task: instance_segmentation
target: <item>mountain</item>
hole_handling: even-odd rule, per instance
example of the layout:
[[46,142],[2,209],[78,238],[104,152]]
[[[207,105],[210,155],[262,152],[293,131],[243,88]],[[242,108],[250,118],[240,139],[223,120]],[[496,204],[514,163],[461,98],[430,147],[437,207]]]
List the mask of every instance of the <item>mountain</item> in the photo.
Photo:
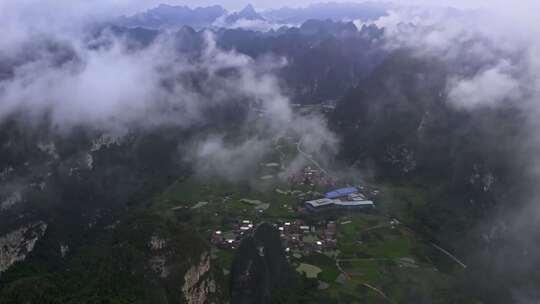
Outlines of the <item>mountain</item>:
[[337,36],[354,35],[358,30],[353,22],[335,22],[329,19],[323,20],[314,19],[310,19],[305,22],[299,27],[299,31],[304,35],[324,36],[331,35]]
[[285,7],[280,9],[270,10],[263,13],[264,17],[275,22],[286,24],[300,24],[310,19],[318,19],[320,20],[331,19],[335,21],[350,20],[355,20],[359,19],[363,21],[374,20],[386,15],[388,10],[391,6],[388,4],[378,2],[346,3],[329,2],[327,3],[320,3],[314,4],[301,8],[291,8]]
[[[162,130],[164,136],[152,132],[127,135],[106,134],[84,130],[58,136],[47,131],[24,127],[21,121],[14,119],[2,125],[1,142],[10,142],[10,146],[3,146],[0,153],[3,160],[2,169],[10,174],[2,174],[0,227],[2,254],[0,258],[0,285],[4,286],[0,303],[55,303],[61,298],[70,303],[70,297],[77,293],[80,300],[96,296],[99,289],[100,297],[119,300],[129,298],[130,290],[137,286],[139,298],[146,298],[153,303],[163,303],[163,299],[180,300],[179,293],[188,296],[176,282],[189,275],[189,268],[199,267],[204,270],[208,252],[205,242],[187,228],[175,227],[146,213],[137,214],[127,211],[143,207],[150,198],[177,177],[188,172],[173,162],[177,139],[184,136],[180,133]],[[197,294],[196,288],[186,283],[186,290]],[[166,244],[160,248],[151,244],[156,240]],[[177,244],[190,243],[190,251]],[[40,271],[55,273],[55,275],[42,275]],[[35,144],[22,139],[34,138]],[[9,204],[3,204],[14,194]],[[198,283],[198,278],[187,279]],[[16,263],[25,260],[26,264]]]
[[255,8],[250,4],[249,4],[239,12],[232,13],[225,18],[225,23],[228,24],[234,24],[239,21],[241,20],[256,21],[263,21],[265,20],[260,14],[256,12]]
[[[538,276],[526,267],[514,267],[510,261],[518,259],[519,252],[531,251],[538,252],[538,248],[533,249],[528,242],[514,241],[514,234],[527,235],[523,231],[531,228],[529,223],[522,223],[525,227],[516,228],[506,224],[494,223],[489,220],[523,207],[517,202],[526,203],[535,178],[527,169],[527,160],[514,158],[516,151],[533,154],[534,148],[522,144],[528,136],[528,128],[521,123],[526,114],[512,103],[500,108],[483,108],[467,112],[457,109],[446,102],[445,87],[452,68],[438,58],[428,57],[418,58],[406,50],[390,53],[377,68],[339,101],[331,119],[336,131],[343,135],[342,158],[366,170],[374,171],[377,181],[399,185],[412,190],[414,195],[427,197],[423,205],[415,207],[414,200],[402,194],[403,203],[408,205],[406,212],[397,212],[403,218],[408,218],[410,225],[435,242],[449,248],[474,266],[463,274],[467,277],[466,293],[479,294],[490,302],[512,303],[513,291],[504,287],[510,279],[518,286],[527,286],[529,281],[538,281]],[[479,222],[488,222],[492,235],[480,234]],[[486,276],[500,278],[489,282],[479,279]]]
[[162,4],[157,7],[148,10],[148,11],[132,16],[125,16],[121,17],[115,22],[117,25],[129,27],[141,27],[155,29],[176,29],[186,25],[196,28],[202,28],[210,26],[219,18],[226,15],[227,11],[225,9],[218,5],[206,7],[200,7],[193,9],[186,6],[173,6],[165,4]]
[[[370,20],[387,14],[387,4],[329,4],[259,13],[251,5],[231,15],[219,6],[193,9],[183,6],[162,5],[143,13],[93,27],[91,32],[75,41],[42,35],[0,55],[0,93],[4,100],[0,122],[0,304],[191,303],[403,303],[408,304],[539,303],[540,257],[537,157],[540,153],[536,105],[515,92],[516,83],[532,79],[537,74],[517,73],[529,61],[521,61],[522,50],[502,48],[471,35],[462,35],[463,50],[444,43],[445,56],[406,44],[417,25],[402,23],[397,32],[372,25],[357,26],[353,19]],[[374,210],[305,210],[305,200],[319,199],[339,186],[357,187],[359,194],[349,198],[374,200]],[[298,25],[260,32],[230,25],[244,21],[256,23],[284,22]],[[428,42],[441,46],[441,28],[436,27]],[[478,101],[474,107],[457,106],[458,102]],[[478,102],[484,90],[489,103]],[[508,51],[511,61],[497,59]],[[536,96],[534,89],[523,95]]]
[[279,233],[277,229],[268,224],[263,224],[256,229],[253,236],[244,238],[238,250],[235,254],[232,264],[231,285],[231,303],[237,304],[260,303],[272,303],[272,295],[276,289],[288,287],[294,275],[294,271],[287,262],[284,249],[281,244]]
[[[287,65],[276,71],[283,81],[282,86],[294,99],[298,103],[308,103],[315,104],[339,99],[346,91],[371,72],[374,67],[378,65],[387,53],[382,46],[381,38],[384,32],[375,26],[364,26],[358,30],[352,22],[313,19],[307,21],[297,28],[283,28],[278,31],[263,32],[241,29],[215,29],[216,41],[221,48],[238,51],[254,59],[261,58],[271,53],[287,60]],[[198,54],[204,46],[204,32],[185,26],[174,32],[173,36],[177,50],[183,53]],[[159,35],[159,31],[140,28],[129,28],[114,26],[106,28],[127,41],[128,45],[133,46],[145,47]]]
[[314,104],[339,99],[344,93],[372,70],[386,55],[379,38],[383,35],[383,31],[375,27],[364,27],[359,30],[350,22],[337,22],[329,20],[309,20],[298,28],[285,28],[275,32],[264,33],[237,29],[222,30],[217,32],[218,43],[225,49],[235,49],[254,58],[264,56],[269,53],[284,57],[289,64],[277,71],[283,81],[283,86],[297,103],[307,103]]
[[[164,4],[132,16],[123,16],[112,22],[117,26],[134,28],[139,27],[151,29],[178,29],[183,26],[188,26],[198,29],[209,27],[240,27],[257,22],[265,24],[264,29],[271,28],[271,25],[288,24],[298,25],[310,20],[322,20],[345,21],[360,20],[365,21],[374,20],[385,15],[391,6],[387,4],[367,2],[363,3],[327,3],[313,4],[304,8],[284,8],[258,13],[253,5],[249,4],[238,12],[229,13],[222,7],[218,5],[203,7],[192,8],[185,6],[176,6]],[[246,25],[238,22],[243,20]]]

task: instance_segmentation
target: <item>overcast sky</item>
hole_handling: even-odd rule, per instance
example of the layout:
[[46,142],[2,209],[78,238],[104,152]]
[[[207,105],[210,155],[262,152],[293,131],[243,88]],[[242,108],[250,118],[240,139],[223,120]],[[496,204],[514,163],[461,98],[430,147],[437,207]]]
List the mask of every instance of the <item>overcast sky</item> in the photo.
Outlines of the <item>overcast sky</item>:
[[[516,22],[521,23],[527,28],[536,32],[540,31],[539,26],[539,19],[536,15],[540,8],[540,0],[387,0],[373,0],[370,2],[389,2],[404,5],[414,5],[443,6],[467,9],[487,9]],[[239,10],[248,4],[252,4],[259,10],[264,10],[286,6],[291,7],[297,7],[306,6],[314,3],[329,2],[367,2],[364,0],[92,0],[92,3],[104,3],[110,9],[114,7],[116,11],[125,14],[132,14],[157,5],[163,3],[180,5],[181,4],[196,7],[218,4],[230,10]],[[57,0],[57,2],[68,2],[72,0]],[[19,0],[22,1],[33,1],[31,0]]]
[[[284,7],[300,7],[309,5],[314,3],[329,2],[367,2],[363,0],[264,0],[83,0],[79,1],[67,0],[58,0],[54,1],[42,1],[53,5],[68,6],[77,3],[86,2],[84,6],[93,7],[98,9],[107,7],[109,11],[121,12],[127,14],[131,14],[157,5],[163,3],[174,5],[187,5],[191,7],[197,7],[213,5],[220,5],[230,10],[238,10],[249,4],[251,4],[260,10]],[[496,3],[507,3],[507,1],[501,0],[435,0],[392,0],[388,1],[378,0],[373,0],[370,2],[389,2],[401,4],[412,4],[444,6],[448,6],[464,8],[473,8],[486,6],[486,2],[490,6]],[[31,3],[35,4],[36,0],[17,0],[16,3],[22,5]],[[0,1],[0,9],[2,6],[4,1]],[[513,6],[518,4],[512,3]]]
[[[323,0],[271,0],[160,0],[144,0],[140,2],[146,2],[143,6],[151,6],[157,2],[173,4],[184,4],[190,6],[204,6],[218,4],[232,10],[240,9],[248,4],[252,4],[258,9],[266,9],[284,7],[282,6],[295,7],[306,6],[310,4],[324,2],[366,2],[362,0]],[[372,2],[388,2],[408,4],[424,4],[445,6],[468,7],[476,7],[481,6],[484,1],[474,0],[470,0],[466,1],[462,0],[439,0],[435,1],[425,0],[405,0],[383,1],[375,0]],[[121,2],[126,0],[117,0]]]
[[[130,15],[164,3],[175,5],[187,5],[191,7],[197,7],[218,4],[230,10],[238,10],[248,4],[253,4],[257,9],[262,10],[287,6],[292,7],[306,6],[310,4],[324,2],[367,2],[363,0],[237,0],[20,0],[14,1],[0,0],[0,15],[3,19],[20,17],[20,12],[41,17],[45,15],[77,15],[83,18],[96,17],[106,18],[124,14]],[[405,5],[449,6],[459,8],[488,8],[506,15],[512,14],[515,19],[522,19],[533,20],[537,19],[536,12],[540,10],[540,1],[536,0],[431,0],[372,0],[372,2],[388,2]],[[19,14],[13,12],[14,8]]]

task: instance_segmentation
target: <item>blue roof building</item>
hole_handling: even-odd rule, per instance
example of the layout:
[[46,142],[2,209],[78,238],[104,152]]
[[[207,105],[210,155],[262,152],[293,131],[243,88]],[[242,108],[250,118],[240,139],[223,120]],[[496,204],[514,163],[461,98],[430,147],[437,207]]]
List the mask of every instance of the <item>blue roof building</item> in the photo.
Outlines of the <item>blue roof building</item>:
[[355,193],[359,192],[358,191],[357,189],[353,187],[348,187],[350,188],[345,188],[339,189],[329,192],[325,194],[325,197],[329,199],[333,199],[349,195]]

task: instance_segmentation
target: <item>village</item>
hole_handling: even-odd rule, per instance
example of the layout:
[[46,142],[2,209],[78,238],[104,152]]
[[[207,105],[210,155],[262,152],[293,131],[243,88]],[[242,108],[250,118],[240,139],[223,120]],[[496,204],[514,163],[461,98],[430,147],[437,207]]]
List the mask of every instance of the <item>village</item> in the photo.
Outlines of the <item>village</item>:
[[[201,184],[195,179],[187,180],[172,187],[161,201],[176,218],[201,232],[212,246],[211,258],[215,266],[226,277],[230,275],[232,263],[245,238],[254,236],[259,226],[269,223],[279,234],[282,248],[290,264],[298,273],[316,281],[318,289],[352,295],[359,287],[379,298],[386,298],[383,293],[371,287],[383,284],[389,273],[416,275],[419,280],[423,279],[423,275],[440,276],[438,271],[426,256],[432,246],[423,243],[416,234],[398,219],[399,215],[389,211],[390,203],[395,202],[388,189],[357,178],[344,178],[321,169],[316,163],[308,164],[289,173],[275,160],[269,158],[269,162],[260,162],[261,170],[254,175],[265,177],[252,179],[258,186],[228,183],[218,180]],[[175,200],[178,195],[185,197],[183,201]]]
[[[193,227],[204,235],[212,246],[211,259],[225,277],[229,276],[234,259],[244,240],[255,235],[262,224],[271,225],[279,235],[283,251],[290,264],[299,274],[317,282],[318,289],[350,295],[360,288],[378,298],[386,298],[384,294],[371,287],[383,283],[389,272],[410,274],[414,272],[438,275],[438,270],[433,267],[426,256],[429,249],[420,242],[415,233],[397,219],[399,215],[392,212],[389,207],[395,200],[387,187],[362,178],[357,174],[348,175],[324,168],[313,156],[303,150],[301,139],[291,137],[277,143],[273,154],[259,163],[259,169],[253,172],[253,177],[246,183],[232,183],[218,179],[207,181],[202,185],[197,179],[189,179],[172,187],[162,200],[164,209],[169,208],[177,219]],[[297,154],[305,159],[302,167],[286,167]],[[183,196],[182,202],[174,198]]]
[[[339,226],[348,224],[347,220],[339,222],[335,220],[323,219],[308,224],[305,220],[298,218],[291,220],[277,220],[270,223],[279,231],[283,247],[287,253],[308,255],[315,252],[330,252],[337,249],[337,232]],[[292,211],[301,215],[334,211],[361,211],[370,212],[376,205],[355,187],[348,187],[333,190],[325,194],[324,197],[305,201]],[[216,229],[211,236],[211,243],[222,250],[233,250],[237,248],[244,237],[252,234],[258,225],[262,223],[260,217],[253,218],[240,218],[232,225],[232,229],[228,230]],[[311,168],[306,168],[302,177],[295,176],[289,181],[296,181],[301,180],[305,183],[312,184],[316,182],[326,184],[329,180]],[[264,204],[253,200],[243,199],[243,202],[259,206]],[[294,190],[289,192],[277,189],[278,194],[293,194]],[[258,208],[259,213],[264,212],[265,208]]]

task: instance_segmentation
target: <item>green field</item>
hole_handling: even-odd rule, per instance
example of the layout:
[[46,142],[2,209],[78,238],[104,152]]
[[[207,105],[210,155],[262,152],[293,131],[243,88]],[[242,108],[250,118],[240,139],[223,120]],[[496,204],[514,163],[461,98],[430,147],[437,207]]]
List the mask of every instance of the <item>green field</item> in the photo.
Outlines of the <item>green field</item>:
[[[291,253],[289,258],[297,271],[305,273],[308,278],[313,278],[326,284],[325,289],[317,291],[339,303],[389,303],[382,295],[369,288],[365,284],[377,288],[395,303],[408,298],[412,291],[430,295],[447,292],[453,283],[450,276],[437,270],[433,264],[431,247],[412,231],[406,227],[392,222],[394,216],[407,219],[410,206],[425,204],[426,198],[421,190],[415,189],[382,187],[388,192],[381,195],[380,201],[376,199],[377,211],[368,214],[359,212],[336,213],[300,214],[296,210],[305,200],[311,198],[308,189],[299,189],[293,194],[287,184],[272,184],[265,181],[263,186],[255,186],[248,184],[233,184],[218,180],[202,183],[194,178],[175,182],[161,195],[154,200],[153,211],[168,218],[174,218],[192,227],[209,239],[214,230],[230,231],[234,223],[242,219],[249,219],[258,222],[280,222],[297,219],[302,219],[309,223],[316,223],[322,220],[335,220],[338,226],[337,241],[337,251],[311,254]],[[226,279],[233,257],[232,251],[214,249],[213,267],[224,273]],[[286,194],[281,193],[275,189],[285,190]],[[317,189],[322,192],[330,189]]]

